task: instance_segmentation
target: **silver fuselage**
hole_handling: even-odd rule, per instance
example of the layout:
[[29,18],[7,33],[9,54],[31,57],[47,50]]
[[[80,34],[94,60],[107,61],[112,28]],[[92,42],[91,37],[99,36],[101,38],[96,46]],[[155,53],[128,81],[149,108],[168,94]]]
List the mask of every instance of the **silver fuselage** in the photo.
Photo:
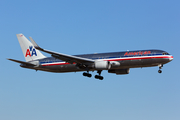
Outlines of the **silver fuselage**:
[[[108,61],[112,63],[115,62],[117,63],[118,61],[119,65],[118,66],[112,64],[109,70],[120,69],[134,68],[143,67],[149,67],[162,65],[167,63],[173,60],[173,56],[164,51],[160,50],[139,50],[137,51],[127,51],[121,52],[101,53],[92,54],[78,55],[74,55],[74,56],[91,59],[97,61],[95,60],[99,60]],[[49,58],[45,58],[34,61],[29,62],[38,64],[35,66],[21,64],[21,67],[32,69],[45,71],[52,72],[61,73],[66,72],[70,72],[87,71],[87,68],[79,67],[77,63],[71,63],[65,62],[53,57],[47,57]],[[93,63],[87,63],[88,71],[96,71],[97,69],[95,68]]]

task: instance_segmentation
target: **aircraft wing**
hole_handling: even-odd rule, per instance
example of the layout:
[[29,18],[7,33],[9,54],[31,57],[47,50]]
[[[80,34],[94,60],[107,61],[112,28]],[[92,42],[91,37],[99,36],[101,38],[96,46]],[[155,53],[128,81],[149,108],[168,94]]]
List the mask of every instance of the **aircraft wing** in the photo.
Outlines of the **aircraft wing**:
[[36,66],[36,65],[26,62],[13,59],[8,59],[8,60],[19,63],[27,65]]
[[29,37],[31,41],[35,48],[41,51],[51,54],[51,56],[61,60],[64,61],[65,61],[72,64],[72,63],[76,62],[74,63],[81,63],[79,64],[84,63],[94,63],[94,60],[86,58],[79,57],[75,56],[69,55],[64,54],[51,51],[44,49],[38,46],[34,40],[30,37]]

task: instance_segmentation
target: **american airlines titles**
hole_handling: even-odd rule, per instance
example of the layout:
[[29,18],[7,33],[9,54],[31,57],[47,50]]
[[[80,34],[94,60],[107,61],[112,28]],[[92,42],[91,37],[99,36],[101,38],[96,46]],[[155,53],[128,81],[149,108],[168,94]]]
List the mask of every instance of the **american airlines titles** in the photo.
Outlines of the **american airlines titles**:
[[137,52],[127,52],[123,55],[125,56],[134,55],[144,55],[151,54],[151,51],[141,51]]

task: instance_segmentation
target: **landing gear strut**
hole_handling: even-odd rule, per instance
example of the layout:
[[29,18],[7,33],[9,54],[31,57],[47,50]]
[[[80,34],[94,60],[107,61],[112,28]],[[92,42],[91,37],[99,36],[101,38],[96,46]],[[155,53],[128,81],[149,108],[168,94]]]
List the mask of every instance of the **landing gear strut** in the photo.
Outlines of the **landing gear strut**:
[[163,64],[160,64],[159,67],[158,73],[162,73],[162,70],[161,70],[163,66]]
[[100,75],[95,75],[95,78],[101,80],[103,80],[103,76],[101,76],[101,74],[102,70],[96,72]]
[[89,73],[89,71],[88,66],[81,64],[76,65],[81,68],[87,69],[85,70],[88,72],[84,72],[83,75],[84,76],[89,77],[89,78],[93,76]]

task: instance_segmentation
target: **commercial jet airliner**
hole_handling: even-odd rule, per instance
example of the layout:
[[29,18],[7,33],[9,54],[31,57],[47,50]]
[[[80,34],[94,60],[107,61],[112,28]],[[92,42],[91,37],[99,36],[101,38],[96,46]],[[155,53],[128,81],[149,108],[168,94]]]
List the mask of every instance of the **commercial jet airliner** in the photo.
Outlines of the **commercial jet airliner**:
[[[117,75],[128,74],[129,74],[130,68],[138,68],[147,67],[158,66],[159,68],[158,72],[161,73],[163,65],[173,60],[173,56],[166,52],[167,51],[152,49],[154,50],[146,50],[128,51],[120,52],[98,53],[93,54],[73,55],[69,55],[51,51],[42,48],[38,46],[34,40],[30,37],[31,42],[22,34],[17,34],[17,37],[24,55],[26,62],[18,60],[12,59],[7,59],[18,63],[20,63],[20,67],[43,71],[60,73],[69,72],[74,72],[85,71],[82,76],[91,77],[93,76],[88,72],[93,71],[97,71],[97,75],[95,75],[95,79],[103,80],[103,76],[101,76],[101,72],[104,70],[108,70],[108,73],[113,73]],[[51,54],[51,57],[47,57],[43,55],[40,51],[50,54]]]

